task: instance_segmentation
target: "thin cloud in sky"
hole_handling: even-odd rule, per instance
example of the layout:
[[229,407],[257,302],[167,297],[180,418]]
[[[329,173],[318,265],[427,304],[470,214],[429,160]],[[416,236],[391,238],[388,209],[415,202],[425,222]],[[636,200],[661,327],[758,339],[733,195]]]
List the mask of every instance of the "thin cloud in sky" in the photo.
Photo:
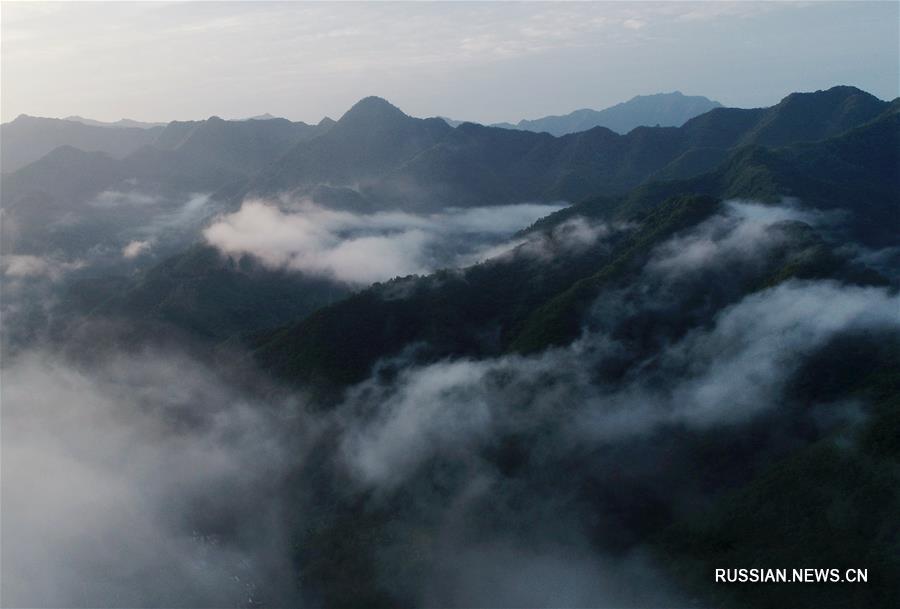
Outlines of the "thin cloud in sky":
[[276,3],[272,2],[180,3],[4,3],[2,25],[3,121],[22,113],[53,116],[76,114],[112,120],[127,116],[147,120],[195,119],[215,114],[238,117],[269,112],[312,122],[341,112],[364,95],[381,94],[416,115],[446,115],[489,122],[609,105],[637,94],[677,89],[711,97],[731,105],[765,105],[793,90],[853,84],[886,98],[897,95],[897,5],[893,3],[762,3],[752,2],[478,3]]

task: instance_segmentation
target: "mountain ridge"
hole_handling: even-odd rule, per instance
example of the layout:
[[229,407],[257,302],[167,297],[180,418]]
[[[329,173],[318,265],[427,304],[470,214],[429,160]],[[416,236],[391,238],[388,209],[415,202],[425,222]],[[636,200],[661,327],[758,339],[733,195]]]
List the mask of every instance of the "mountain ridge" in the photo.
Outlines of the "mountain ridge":
[[536,119],[524,119],[515,124],[501,123],[492,126],[511,128],[540,132],[544,131],[556,136],[583,131],[599,126],[605,127],[620,134],[625,134],[640,126],[680,126],[693,117],[723,105],[703,96],[687,96],[678,91],[670,93],[661,93],[636,96],[628,100],[600,110],[588,108],[577,109],[565,115],[550,115]]
[[127,127],[112,128],[85,124],[77,121],[50,118],[34,117],[22,114],[11,122],[0,125],[0,139],[4,143],[0,149],[0,168],[4,174],[9,174],[39,159],[56,148],[67,145],[91,152],[103,152],[117,158],[123,158],[141,147],[152,143],[161,131],[163,127],[151,127],[147,128]]
[[[548,216],[523,234],[526,238],[553,239],[554,231],[579,216],[588,220],[638,224],[638,232],[611,246],[611,253],[602,247],[552,268],[525,258],[485,262],[459,272],[447,271],[420,278],[397,278],[322,309],[302,321],[252,338],[262,365],[280,375],[311,383],[354,383],[366,377],[376,361],[393,356],[412,343],[432,345],[422,355],[425,363],[449,356],[493,356],[506,352],[536,352],[576,340],[585,309],[600,290],[617,283],[638,260],[646,259],[650,247],[668,236],[702,221],[721,208],[721,199],[748,197],[774,202],[782,193],[803,197],[810,209],[850,212],[859,239],[872,231],[875,247],[897,245],[896,206],[900,201],[899,147],[891,154],[885,150],[900,141],[900,114],[895,112],[828,140],[778,149],[751,146],[738,149],[718,171],[691,179],[646,185],[618,201],[598,197]],[[806,229],[784,227],[799,238],[797,256],[787,258],[757,283],[757,290],[792,277],[808,278],[840,275],[853,282],[884,281],[877,276],[854,270],[818,238],[808,241]],[[345,352],[340,334],[352,326],[352,337],[366,336],[366,351]],[[885,185],[866,194],[867,205],[851,204],[844,192],[866,188],[873,180]],[[500,326],[499,343],[484,340],[486,327]],[[887,156],[878,161],[859,155],[859,151],[880,151]],[[380,296],[398,290],[408,295],[399,300]],[[845,183],[842,189],[834,190],[832,179]],[[847,166],[834,175],[840,164]]]

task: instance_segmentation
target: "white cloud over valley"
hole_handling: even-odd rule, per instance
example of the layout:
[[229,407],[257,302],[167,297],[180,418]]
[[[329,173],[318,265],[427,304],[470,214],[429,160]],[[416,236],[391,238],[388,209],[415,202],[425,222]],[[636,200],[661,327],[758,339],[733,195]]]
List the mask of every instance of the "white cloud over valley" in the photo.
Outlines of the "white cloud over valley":
[[461,261],[471,263],[478,261],[480,252],[495,253],[491,249],[540,218],[560,209],[562,205],[523,204],[446,210],[439,213],[418,215],[402,212],[380,212],[360,214],[323,208],[310,201],[280,207],[272,202],[253,200],[244,202],[239,211],[218,218],[203,232],[206,241],[228,256],[253,255],[272,268],[284,268],[331,277],[351,284],[366,284],[405,275],[426,273],[435,269],[455,265]]

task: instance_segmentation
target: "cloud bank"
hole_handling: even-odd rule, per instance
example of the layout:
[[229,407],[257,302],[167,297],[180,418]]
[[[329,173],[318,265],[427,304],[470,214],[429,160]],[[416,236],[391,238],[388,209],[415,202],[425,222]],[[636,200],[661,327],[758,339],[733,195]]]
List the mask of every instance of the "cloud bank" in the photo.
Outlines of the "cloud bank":
[[846,287],[832,282],[790,282],[746,298],[720,312],[709,329],[696,329],[655,357],[652,368],[643,367],[627,382],[608,386],[597,382],[589,372],[625,348],[606,336],[588,334],[570,347],[531,357],[510,356],[497,359],[452,361],[404,369],[396,382],[385,385],[375,378],[357,389],[345,405],[353,412],[377,412],[364,428],[356,428],[346,437],[345,454],[360,478],[373,484],[393,486],[435,453],[454,460],[477,454],[476,448],[503,434],[517,433],[530,428],[565,430],[571,440],[594,443],[650,434],[661,426],[684,425],[700,428],[743,423],[776,406],[784,383],[799,366],[804,355],[815,351],[840,332],[891,328],[900,330],[900,297],[881,288]]
[[272,268],[285,268],[330,277],[344,282],[363,285],[400,276],[425,273],[443,267],[476,262],[516,231],[563,207],[559,205],[522,204],[479,208],[453,209],[436,214],[420,215],[398,212],[380,212],[361,214],[326,209],[307,201],[282,209],[269,202],[255,200],[245,202],[239,211],[219,218],[203,231],[206,241],[228,256],[253,255]]

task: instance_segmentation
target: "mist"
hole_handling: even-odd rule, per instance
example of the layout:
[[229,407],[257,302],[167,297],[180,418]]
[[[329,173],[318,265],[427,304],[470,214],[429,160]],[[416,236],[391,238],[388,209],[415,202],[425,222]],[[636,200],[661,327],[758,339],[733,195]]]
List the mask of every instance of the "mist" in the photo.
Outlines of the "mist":
[[[900,4],[879,2],[347,2],[150,2],[110,3],[2,2],[0,218],[0,607],[198,609],[421,607],[455,609],[591,607],[595,609],[900,607],[900,245],[897,211],[900,200]],[[718,581],[720,568],[842,573],[845,581],[790,584]]]
[[[809,433],[825,436],[844,425],[858,426],[867,418],[864,402],[798,402],[789,389],[796,373],[817,353],[842,336],[896,336],[900,329],[900,297],[894,289],[845,285],[835,281],[790,281],[742,297],[736,286],[764,273],[765,261],[779,260],[789,231],[818,217],[790,207],[768,207],[748,202],[732,202],[716,216],[660,245],[630,287],[600,297],[581,337],[570,346],[531,356],[446,360],[423,366],[402,359],[390,363],[396,377],[378,373],[351,390],[337,410],[342,431],[338,458],[358,488],[374,493],[374,505],[408,514],[409,525],[394,522],[389,529],[397,547],[380,561],[385,578],[406,555],[424,556],[420,587],[401,592],[430,606],[559,606],[638,607],[689,604],[683,592],[667,577],[659,556],[642,541],[654,525],[654,514],[694,509],[725,474],[710,471],[703,460],[740,454],[752,464],[764,464],[804,443]],[[662,330],[673,308],[689,319],[697,306],[711,319],[646,347],[621,332],[637,319],[655,318]],[[716,307],[689,302],[700,276],[704,278]],[[709,287],[717,268],[739,276]],[[704,442],[711,454],[704,458],[692,447]],[[748,473],[733,470],[731,484]],[[419,546],[423,533],[429,540],[429,551]]]
[[475,263],[514,245],[505,243],[515,232],[525,228],[538,219],[564,207],[560,205],[525,204],[445,210],[438,213],[420,215],[390,211],[355,213],[324,208],[309,200],[288,203],[281,208],[274,202],[252,200],[244,202],[239,211],[219,217],[203,231],[206,242],[227,255],[253,255],[271,268],[283,268],[326,276],[348,283],[365,285],[399,276],[422,274],[441,268]]
[[[812,255],[831,219],[795,206],[730,201],[717,214],[655,246],[629,283],[603,291],[593,302],[574,343],[532,355],[457,357],[422,364],[407,351],[376,365],[371,377],[345,390],[336,404],[324,404],[302,387],[281,385],[253,366],[237,344],[211,354],[155,343],[127,348],[105,338],[117,331],[96,320],[63,347],[38,343],[3,361],[3,605],[40,607],[188,607],[319,606],[335,603],[345,586],[332,560],[355,573],[354,595],[418,606],[475,607],[591,606],[596,607],[690,606],[693,601],[652,541],[668,524],[814,437],[862,424],[870,415],[865,400],[802,401],[790,392],[794,377],[816,354],[843,336],[900,334],[900,296],[893,287],[853,285],[832,279],[796,279],[747,292],[780,264]],[[212,221],[203,236],[225,255],[252,255],[265,264],[360,284],[493,253],[490,265],[520,257],[557,262],[631,232],[635,226],[571,219],[547,233],[512,233],[548,210],[543,205],[450,211],[427,215],[336,212],[304,202],[281,206],[256,200]],[[45,274],[44,265],[29,259],[12,266],[15,275]]]
[[3,363],[3,545],[3,606],[56,607],[187,607],[291,605],[299,598],[292,582],[281,486],[292,459],[302,458],[304,431],[291,423],[296,402],[265,403],[222,377],[219,373],[184,353],[150,350],[133,354],[117,352],[88,364],[83,358],[78,364],[45,350],[32,350]]

